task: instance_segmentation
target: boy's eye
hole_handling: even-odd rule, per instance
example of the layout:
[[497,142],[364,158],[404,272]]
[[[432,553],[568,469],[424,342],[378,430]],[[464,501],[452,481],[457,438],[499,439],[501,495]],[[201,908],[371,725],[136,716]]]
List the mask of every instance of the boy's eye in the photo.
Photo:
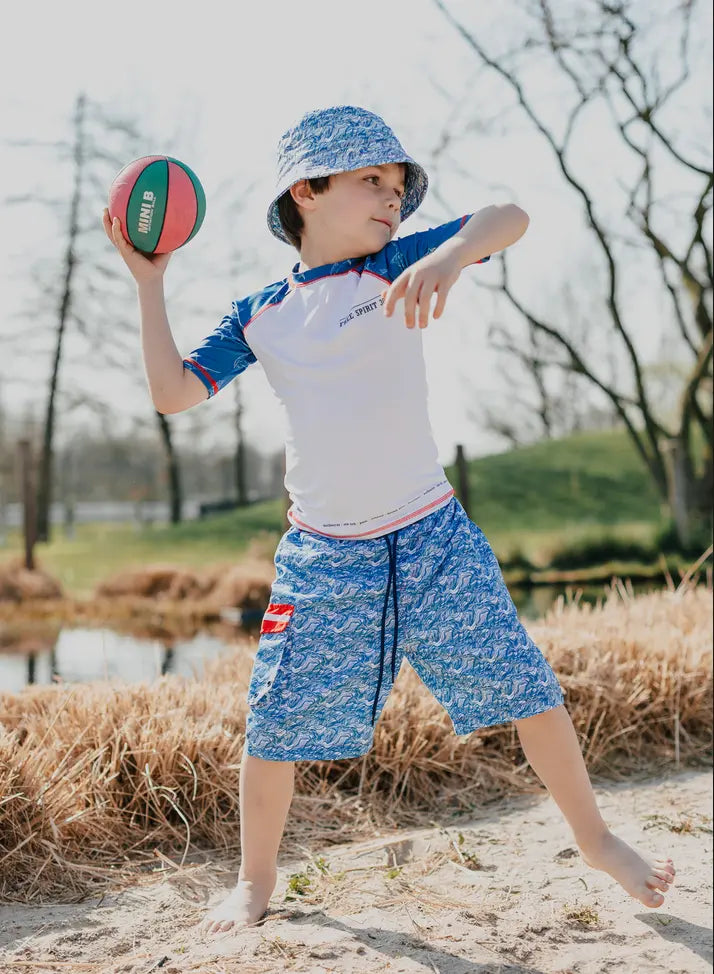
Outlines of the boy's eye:
[[[374,174],[369,176],[365,177],[366,180],[375,180],[375,185],[379,183],[380,176]],[[402,199],[404,195],[403,191],[399,189],[394,189],[400,199]]]

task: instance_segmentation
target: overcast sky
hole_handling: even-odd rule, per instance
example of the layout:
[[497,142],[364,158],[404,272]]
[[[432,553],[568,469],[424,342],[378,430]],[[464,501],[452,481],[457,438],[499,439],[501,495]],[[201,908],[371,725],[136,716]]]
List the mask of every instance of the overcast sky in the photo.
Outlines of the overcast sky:
[[[234,299],[285,276],[297,254],[269,234],[263,217],[273,189],[273,152],[279,136],[304,110],[349,102],[377,111],[393,127],[408,151],[429,170],[433,185],[421,209],[402,226],[403,235],[493,203],[516,201],[532,218],[527,234],[509,252],[511,282],[522,301],[542,316],[552,311],[566,282],[583,295],[583,316],[596,298],[589,282],[602,274],[602,260],[584,226],[581,202],[564,184],[550,149],[514,105],[512,93],[494,72],[479,67],[476,58],[430,0],[290,3],[270,0],[251,5],[204,2],[195,6],[127,0],[111,8],[95,2],[14,6],[0,42],[0,118],[5,138],[45,140],[70,139],[73,104],[80,89],[113,110],[136,116],[153,139],[140,154],[163,151],[176,132],[190,133],[174,152],[196,171],[207,193],[207,215],[198,236],[173,257],[166,274],[167,307],[178,348],[185,355],[215,327]],[[473,284],[476,278],[492,284],[500,279],[496,260],[464,271],[450,296],[445,316],[426,330],[425,341],[432,422],[442,462],[450,462],[456,442],[464,442],[473,455],[498,448],[500,443],[466,416],[466,408],[503,400],[505,389],[486,341],[488,325],[496,319],[517,321],[505,302]],[[6,340],[28,330],[28,346],[0,359],[0,401],[13,414],[32,408],[41,417],[50,365],[52,311],[23,321],[16,315],[39,302],[27,269],[33,260],[58,261],[62,255],[54,217],[42,208],[3,207],[0,270],[0,333]],[[599,197],[600,215],[621,226],[622,195],[617,186],[634,172],[603,106],[586,112],[573,143],[573,161]],[[709,3],[698,3],[692,79],[680,95],[674,129],[684,149],[704,163],[711,68]],[[48,148],[24,149],[2,145],[3,198],[32,191],[69,198],[72,172]],[[92,348],[69,334],[61,388],[79,383],[104,395],[116,407],[117,419],[152,411],[144,383],[118,377],[110,382],[92,366]],[[525,30],[522,4],[450,0],[450,7],[494,55],[512,46]],[[651,360],[665,355],[666,309],[643,268],[633,262],[625,304],[636,339]],[[260,449],[282,446],[283,416],[258,365],[235,380],[244,389],[246,435]],[[207,258],[221,268],[237,245],[254,255],[255,266],[235,281],[229,276],[191,292],[203,312],[187,316],[171,289]],[[542,58],[527,69],[527,92],[550,125],[562,123],[565,90],[552,62]],[[229,448],[223,418],[232,412],[233,383],[212,400],[174,418],[184,435],[200,417]],[[237,190],[253,186],[241,218],[228,227],[215,200],[226,180]],[[434,171],[430,162],[446,122],[464,138]],[[676,196],[686,190],[673,172],[661,189]],[[660,49],[675,55],[675,41],[667,35],[659,37]],[[467,135],[466,127],[478,120],[485,132]],[[449,164],[455,157],[468,179]],[[111,246],[98,236],[97,247]]]

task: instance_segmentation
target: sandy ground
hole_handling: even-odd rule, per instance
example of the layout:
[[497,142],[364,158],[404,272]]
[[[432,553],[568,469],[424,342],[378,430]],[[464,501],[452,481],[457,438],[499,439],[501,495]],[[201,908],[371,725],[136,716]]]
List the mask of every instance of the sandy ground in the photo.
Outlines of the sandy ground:
[[[0,970],[4,972],[115,972],[123,974],[214,972],[407,972],[537,974],[541,972],[705,972],[712,967],[712,774],[692,771],[647,781],[595,786],[602,810],[612,829],[647,855],[673,857],[679,875],[662,908],[652,911],[629,897],[608,876],[587,869],[573,848],[559,811],[549,797],[517,798],[492,805],[467,821],[332,847],[294,861],[283,860],[268,916],[257,926],[212,937],[197,935],[196,924],[235,882],[238,863],[213,859],[149,878],[122,892],[74,905],[8,906],[0,907]],[[290,877],[300,872],[311,884],[290,900]]]

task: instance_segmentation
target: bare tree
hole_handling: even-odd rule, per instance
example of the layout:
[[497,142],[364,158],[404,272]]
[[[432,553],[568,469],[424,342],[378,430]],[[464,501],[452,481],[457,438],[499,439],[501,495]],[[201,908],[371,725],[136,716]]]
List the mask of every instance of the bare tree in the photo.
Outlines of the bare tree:
[[[112,375],[136,378],[137,393],[144,381],[136,338],[135,295],[125,270],[119,266],[101,227],[101,214],[112,178],[128,160],[149,152],[150,141],[140,130],[136,122],[80,94],[75,103],[72,142],[43,143],[36,140],[7,140],[11,146],[33,150],[50,149],[71,163],[72,189],[68,210],[65,199],[47,199],[35,190],[7,199],[10,204],[41,203],[56,211],[65,226],[62,258],[45,264],[37,260],[29,269],[37,298],[37,308],[27,308],[21,315],[37,321],[49,302],[56,303],[57,311],[39,465],[37,499],[39,540],[49,541],[54,445],[58,413],[67,416],[75,409],[87,409],[103,420],[105,402],[73,383],[62,389],[62,374],[68,334],[83,336],[90,343],[93,367],[107,376],[106,389]],[[151,411],[164,447],[167,483],[172,522],[181,518],[182,490],[178,457],[172,446],[171,431],[174,419]],[[194,281],[206,282],[211,270],[197,267],[194,261],[192,274],[172,279],[171,298],[175,302]],[[51,330],[34,328],[31,333],[9,336],[5,345],[15,344],[18,358],[28,351],[39,335],[44,341]],[[234,219],[244,205],[245,197],[224,199],[231,187],[224,183],[214,195],[214,200],[224,203],[221,214]],[[168,140],[162,139],[167,152],[178,137],[178,133]],[[181,301],[182,312],[196,312],[189,302]],[[239,251],[230,257],[236,265],[243,261]],[[20,372],[6,381],[20,381]],[[126,316],[118,309],[128,307]]]
[[[545,439],[559,438],[580,431],[615,427],[622,424],[611,404],[594,402],[592,383],[584,376],[574,371],[555,368],[552,363],[559,350],[551,338],[527,322],[525,338],[515,337],[512,330],[495,320],[488,331],[490,344],[500,356],[497,370],[501,377],[503,393],[495,398],[495,405],[469,405],[467,415],[482,428],[489,430],[504,438],[514,447]],[[561,301],[567,318],[570,338],[584,356],[594,358],[596,354],[591,347],[592,313],[580,309],[585,302],[575,301],[570,282],[562,286]],[[611,348],[606,348],[601,367],[608,366],[608,382],[616,382],[617,372]]]
[[[245,417],[246,407],[241,377],[233,383],[235,408],[233,412],[235,436],[235,449],[233,463],[237,504],[242,507],[248,503],[248,466],[250,461],[248,445],[246,441],[243,425]],[[234,245],[229,256],[228,269],[229,278],[240,280],[242,275],[258,266],[258,258],[255,251],[247,251]],[[245,189],[242,194],[225,209],[226,218],[230,225],[237,225],[255,184],[251,183]]]
[[[513,50],[497,55],[487,52],[478,35],[452,13],[446,0],[432,1],[473,53],[481,68],[499,76],[514,96],[518,108],[548,145],[564,180],[580,200],[585,221],[605,265],[604,312],[597,325],[609,328],[609,340],[617,342],[626,374],[618,382],[604,376],[596,357],[585,355],[567,328],[537,315],[516,296],[509,281],[507,256],[500,255],[501,282],[497,287],[532,330],[550,340],[549,365],[582,376],[606,398],[625,427],[662,497],[668,503],[682,545],[711,530],[711,498],[714,482],[712,451],[712,256],[709,238],[712,197],[711,163],[704,146],[696,152],[683,144],[690,127],[668,134],[663,111],[690,76],[690,49],[694,1],[678,2],[672,11],[649,7],[646,14],[651,29],[667,24],[670,41],[666,54],[678,56],[678,74],[668,85],[663,83],[662,57],[655,55],[650,66],[642,49],[648,34],[635,23],[634,2],[597,0],[579,4],[569,2],[559,22],[551,0],[530,0],[520,5],[526,20],[540,29]],[[679,391],[675,416],[661,417],[647,381],[647,367],[638,351],[621,296],[626,264],[635,250],[649,254],[670,309],[669,342],[672,354],[686,354],[689,365]],[[629,186],[618,180],[626,196],[625,215],[636,232],[633,239],[622,239],[606,223],[595,192],[577,172],[570,151],[576,124],[585,107],[599,100],[605,103],[615,128],[639,170]],[[545,120],[546,110],[527,92],[521,60],[532,52],[548,58],[575,94],[560,139]],[[667,197],[655,191],[655,176],[659,168],[677,173],[666,178],[677,181],[678,222],[667,228]],[[685,229],[689,237],[681,245],[675,240]],[[696,439],[704,442],[703,456],[697,454]],[[454,138],[453,133],[442,136],[442,142]]]
[[58,313],[57,330],[46,405],[42,450],[40,458],[36,505],[37,511],[37,540],[49,542],[49,512],[51,500],[51,474],[56,396],[63,342],[71,298],[76,260],[76,241],[79,230],[79,209],[86,162],[85,119],[86,100],[84,94],[80,94],[77,99],[73,124],[75,133],[73,149],[74,174],[65,253],[63,260],[64,278]]
[[[96,237],[97,212],[101,212],[101,206],[91,201],[105,198],[110,179],[106,166],[115,174],[132,151],[137,156],[142,139],[134,123],[110,118],[81,92],[76,99],[72,128],[72,142],[43,143],[38,140],[17,140],[9,144],[24,148],[50,148],[71,161],[72,189],[64,236],[64,252],[59,262],[51,268],[52,277],[60,270],[56,284],[48,280],[42,269],[36,268],[31,273],[44,303],[53,292],[57,305],[57,316],[53,339],[54,346],[47,390],[37,484],[37,524],[38,540],[48,542],[50,538],[50,512],[52,497],[54,443],[58,411],[60,380],[68,327],[72,326],[87,337],[94,333],[93,361],[97,368],[126,367],[127,358],[120,353],[120,338],[128,334],[129,322],[113,321],[111,350],[99,337],[99,328],[106,328],[104,305],[107,282],[118,279],[117,272],[97,260],[92,246],[82,247],[85,237]],[[43,202],[64,216],[65,200],[42,199],[35,191],[6,200],[12,204]],[[64,407],[67,411],[80,404],[101,410],[101,402],[79,390],[71,390]],[[119,153],[114,156],[108,145],[111,136],[118,133],[121,139]],[[90,223],[84,219],[84,213],[92,213],[95,219]],[[97,171],[102,164],[105,168],[104,174]],[[101,310],[98,315],[93,313],[97,305]],[[104,289],[97,281],[104,281]]]

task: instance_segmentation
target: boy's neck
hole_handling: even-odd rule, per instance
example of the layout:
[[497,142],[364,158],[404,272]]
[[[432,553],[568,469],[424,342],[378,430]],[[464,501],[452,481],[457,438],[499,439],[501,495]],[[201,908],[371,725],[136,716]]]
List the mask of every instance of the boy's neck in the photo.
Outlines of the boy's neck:
[[359,256],[349,251],[347,246],[333,243],[320,243],[302,238],[300,252],[300,260],[298,268],[298,274],[317,267],[336,263]]

